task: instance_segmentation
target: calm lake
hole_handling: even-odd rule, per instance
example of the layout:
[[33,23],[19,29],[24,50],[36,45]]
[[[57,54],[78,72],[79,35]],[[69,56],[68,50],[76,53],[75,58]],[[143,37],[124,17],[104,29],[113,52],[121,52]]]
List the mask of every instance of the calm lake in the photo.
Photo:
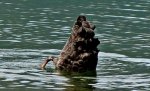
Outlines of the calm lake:
[[[150,0],[42,0],[0,0],[0,91],[58,91],[146,91],[150,90]],[[40,69],[39,65],[47,56],[51,55],[58,56],[66,41],[71,32],[72,25],[73,25],[78,15],[85,15],[89,21],[97,26],[95,32],[97,38],[101,41],[101,45],[97,46],[100,50],[98,57],[99,58],[96,72],[96,76],[84,75],[66,75],[62,74],[55,69],[54,65],[50,62],[45,70]]]

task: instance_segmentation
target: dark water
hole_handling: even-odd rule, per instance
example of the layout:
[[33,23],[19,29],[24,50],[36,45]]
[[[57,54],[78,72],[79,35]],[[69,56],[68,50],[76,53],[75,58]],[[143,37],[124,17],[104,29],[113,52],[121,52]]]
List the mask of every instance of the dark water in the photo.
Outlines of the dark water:
[[[0,91],[35,91],[33,90],[42,91],[40,90],[49,91],[145,91],[150,89],[150,0],[43,0],[45,1],[37,0],[0,0]],[[49,55],[53,55],[57,56],[61,50],[67,39],[70,34],[71,28],[76,18],[76,17],[81,14],[88,16],[88,20],[95,24],[97,27],[95,31],[96,35],[101,41],[101,45],[97,47],[102,51],[99,54],[98,66],[97,67],[96,76],[80,75],[64,75],[54,70],[54,66],[51,62],[48,66],[46,70],[40,70],[39,65],[43,59]]]

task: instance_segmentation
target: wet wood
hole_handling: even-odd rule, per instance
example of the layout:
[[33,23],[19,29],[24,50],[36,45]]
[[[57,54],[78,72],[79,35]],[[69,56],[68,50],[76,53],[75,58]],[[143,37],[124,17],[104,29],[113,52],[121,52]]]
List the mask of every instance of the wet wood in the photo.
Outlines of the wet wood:
[[[48,63],[46,60],[48,61],[52,60],[54,63],[54,64],[58,70],[69,71],[77,72],[81,72],[89,70],[89,71],[96,70],[97,63],[98,59],[98,53],[99,51],[97,47],[99,45],[100,41],[96,38],[94,38],[95,34],[94,32],[95,26],[91,25],[90,23],[86,21],[86,16],[85,19],[80,19],[85,16],[79,16],[77,20],[73,26],[71,34],[67,41],[58,58],[52,57],[47,58],[45,61],[46,65]],[[42,66],[44,67],[47,65]]]

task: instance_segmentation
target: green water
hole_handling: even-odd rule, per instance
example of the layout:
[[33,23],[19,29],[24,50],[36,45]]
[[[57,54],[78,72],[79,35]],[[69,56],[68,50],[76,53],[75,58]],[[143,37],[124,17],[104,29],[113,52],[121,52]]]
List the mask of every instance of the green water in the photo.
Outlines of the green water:
[[[45,1],[37,0],[0,0],[0,91],[35,91],[33,90],[42,91],[40,90],[49,91],[148,91],[150,87],[150,0],[43,0]],[[90,21],[97,26],[96,31],[95,29],[96,37],[100,39],[101,43],[98,47],[100,50],[98,63],[96,72],[96,76],[91,76],[90,77],[91,73],[84,75],[65,75],[58,72],[54,69],[54,65],[51,63],[49,63],[46,70],[40,70],[39,65],[43,59],[50,55],[58,55],[63,47],[67,39],[70,34],[72,25],[76,19],[76,17],[81,14],[85,15],[88,19]]]

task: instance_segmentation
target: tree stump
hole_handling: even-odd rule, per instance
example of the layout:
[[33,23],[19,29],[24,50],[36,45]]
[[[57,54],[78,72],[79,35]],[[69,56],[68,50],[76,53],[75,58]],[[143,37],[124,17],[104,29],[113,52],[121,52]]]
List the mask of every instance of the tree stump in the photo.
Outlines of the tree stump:
[[[97,63],[98,59],[98,53],[99,51],[97,47],[100,42],[98,39],[99,38],[94,38],[95,34],[94,32],[95,26],[93,26],[88,22],[86,21],[86,17],[84,16],[79,16],[77,19],[77,20],[73,26],[71,34],[66,43],[60,54],[57,58],[53,57],[49,57],[49,58],[45,60],[49,61],[51,60],[53,61],[55,65],[58,70],[78,72],[88,71],[92,71],[96,70]],[[46,65],[48,63],[47,61]]]

